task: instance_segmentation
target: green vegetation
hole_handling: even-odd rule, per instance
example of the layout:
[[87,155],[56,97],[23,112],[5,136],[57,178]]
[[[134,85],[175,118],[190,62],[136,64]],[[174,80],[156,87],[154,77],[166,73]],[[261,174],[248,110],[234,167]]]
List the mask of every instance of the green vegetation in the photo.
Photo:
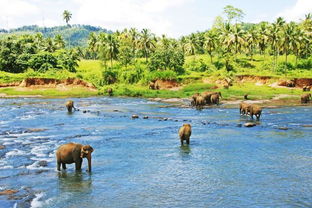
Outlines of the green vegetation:
[[[312,15],[308,14],[305,19],[297,23],[293,22],[288,23],[281,18],[277,18],[273,23],[263,22],[253,24],[241,22],[244,16],[243,10],[228,5],[224,9],[225,19],[219,16],[210,30],[194,33],[179,39],[168,38],[164,35],[158,37],[146,28],[139,32],[135,28],[127,29],[113,33],[108,33],[99,29],[89,34],[86,47],[67,48],[68,42],[61,34],[45,38],[42,34],[30,35],[7,35],[0,40],[0,72],[0,83],[5,83],[29,77],[44,77],[59,78],[76,77],[92,83],[98,88],[100,94],[105,94],[107,88],[112,86],[115,95],[151,97],[187,97],[196,92],[200,92],[211,89],[214,85],[202,83],[206,79],[215,80],[222,79],[231,80],[238,75],[258,75],[284,79],[301,78],[312,78],[312,50],[310,46],[312,41]],[[243,84],[236,83],[229,90],[221,89],[224,98],[235,98],[247,93],[254,99],[263,98],[271,98],[276,94],[300,94],[299,90],[281,89],[276,89],[265,86],[255,86],[249,83]],[[161,79],[176,81],[183,87],[173,90],[152,90],[148,89],[149,82]],[[71,17],[70,12],[64,11],[63,16],[68,26],[63,28],[70,31],[76,27],[68,24]]]

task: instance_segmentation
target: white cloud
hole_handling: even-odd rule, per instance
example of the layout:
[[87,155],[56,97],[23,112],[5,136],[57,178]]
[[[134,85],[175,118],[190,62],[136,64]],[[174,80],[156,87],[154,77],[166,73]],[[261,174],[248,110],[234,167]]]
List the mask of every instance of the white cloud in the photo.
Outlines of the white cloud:
[[312,0],[297,0],[296,4],[291,8],[285,10],[277,15],[276,17],[282,17],[289,21],[297,21],[302,18],[304,17],[304,15],[312,12]]
[[38,13],[39,11],[39,10],[36,6],[25,1],[19,0],[0,0],[0,12],[1,16],[19,17],[30,14]]
[[172,24],[169,18],[166,18],[165,12],[169,9],[173,9],[183,5],[194,0],[122,0],[91,0],[87,1],[81,0],[75,0],[79,8],[75,16],[77,21],[82,24],[100,25],[100,26],[115,30],[120,29],[135,27],[139,29],[146,28],[150,29],[157,34],[161,34],[165,33],[171,35],[171,30]]

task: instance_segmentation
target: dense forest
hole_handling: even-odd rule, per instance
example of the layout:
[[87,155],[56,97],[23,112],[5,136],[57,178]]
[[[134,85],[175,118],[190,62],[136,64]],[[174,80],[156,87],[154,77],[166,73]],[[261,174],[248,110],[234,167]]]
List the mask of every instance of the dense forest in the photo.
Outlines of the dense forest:
[[97,27],[89,25],[81,25],[76,25],[57,26],[53,27],[40,27],[36,25],[25,26],[14,29],[6,30],[4,29],[0,29],[0,39],[2,39],[6,37],[15,34],[13,35],[33,34],[40,33],[45,37],[49,37],[53,38],[57,35],[61,35],[65,41],[67,47],[83,47],[87,46],[87,41],[90,33],[93,32],[97,33],[101,32],[106,33],[112,33],[112,31],[99,27]]
[[[298,22],[286,22],[281,16],[273,22],[261,22],[257,24],[246,23],[242,22],[244,14],[242,10],[227,5],[224,9],[225,18],[218,16],[210,29],[206,31],[193,33],[178,39],[170,38],[165,35],[157,36],[147,29],[138,30],[134,28],[111,32],[97,27],[72,25],[50,28],[40,28],[36,26],[23,27],[12,31],[0,39],[0,71],[20,73],[30,69],[41,73],[51,70],[64,69],[74,73],[81,60],[99,60],[103,63],[100,70],[101,76],[80,73],[76,76],[92,82],[99,87],[109,84],[120,83],[132,84],[137,83],[146,83],[151,80],[160,79],[173,79],[189,77],[195,73],[206,73],[206,76],[224,74],[230,76],[243,70],[248,71],[266,72],[278,75],[285,75],[290,72],[304,70],[310,73],[312,68],[312,50],[311,46],[312,36],[312,15],[308,14]],[[84,42],[79,38],[88,34],[87,44],[77,47],[68,47],[69,45],[74,46],[78,42]],[[74,42],[68,43],[68,35],[74,30],[78,31]],[[19,34],[23,31],[32,31],[37,34]]]

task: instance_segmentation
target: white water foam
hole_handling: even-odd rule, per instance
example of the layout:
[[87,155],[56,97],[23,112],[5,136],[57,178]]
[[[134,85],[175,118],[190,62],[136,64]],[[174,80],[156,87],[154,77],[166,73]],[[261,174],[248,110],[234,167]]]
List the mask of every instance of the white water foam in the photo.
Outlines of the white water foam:
[[15,149],[11,151],[6,153],[5,157],[18,156],[28,155],[30,154],[26,152],[21,150]]

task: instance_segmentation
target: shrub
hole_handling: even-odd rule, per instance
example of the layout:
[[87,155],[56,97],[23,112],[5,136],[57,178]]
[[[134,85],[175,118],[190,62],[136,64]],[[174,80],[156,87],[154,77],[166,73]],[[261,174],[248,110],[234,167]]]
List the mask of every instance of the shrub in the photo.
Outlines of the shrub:
[[120,73],[119,80],[124,83],[128,84],[132,84],[136,83],[140,81],[144,75],[143,73],[143,69],[139,68],[137,68],[134,66],[130,67],[132,68],[125,69]]
[[117,70],[116,70],[113,68],[108,68],[104,70],[102,74],[102,78],[103,78],[102,80],[103,84],[112,84],[116,82],[118,77],[118,73]]
[[148,67],[150,71],[163,70],[163,71],[167,70],[171,70],[176,72],[180,74],[184,72],[183,65],[185,60],[184,57],[184,53],[180,50],[172,48],[166,49],[164,49],[160,48],[154,52],[150,59],[150,62]]
[[31,59],[29,61],[29,66],[36,71],[40,72],[44,72],[48,70],[49,69],[53,68],[57,68],[58,63],[57,62],[57,58],[52,54],[48,52],[40,52],[40,53],[32,55]]
[[284,73],[288,70],[292,70],[294,68],[292,64],[288,62],[289,63],[283,62],[279,63],[278,64],[276,70],[277,72]]
[[169,70],[164,70],[166,71],[155,71],[148,73],[147,78],[146,76],[146,81],[153,81],[158,79],[165,80],[177,80],[177,73],[173,71]]
[[200,59],[198,60],[194,61],[196,60],[194,60],[189,63],[186,67],[188,70],[199,72],[209,71],[207,70],[209,70],[209,66],[202,60],[204,59]]
[[311,58],[299,60],[296,67],[300,69],[312,69],[312,57],[309,57]]

